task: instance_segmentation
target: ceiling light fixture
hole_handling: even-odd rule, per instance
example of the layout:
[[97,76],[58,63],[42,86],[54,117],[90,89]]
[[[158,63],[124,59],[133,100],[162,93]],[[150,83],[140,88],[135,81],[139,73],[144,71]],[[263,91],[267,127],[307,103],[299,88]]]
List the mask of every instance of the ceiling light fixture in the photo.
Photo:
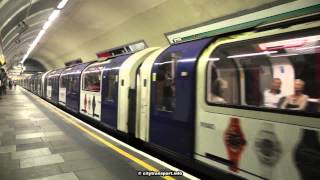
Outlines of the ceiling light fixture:
[[249,57],[262,55],[266,55],[273,54],[277,53],[277,51],[265,51],[261,52],[255,53],[242,54],[229,56],[226,58],[236,58]]
[[60,1],[60,2],[57,7],[59,9],[65,8],[63,7],[67,4],[68,0],[64,0]]
[[51,22],[54,21],[59,15],[60,14],[60,10],[54,10],[51,14],[48,19],[50,23]]
[[49,28],[52,23],[51,21],[47,21],[43,26],[43,28],[41,29],[45,30]]

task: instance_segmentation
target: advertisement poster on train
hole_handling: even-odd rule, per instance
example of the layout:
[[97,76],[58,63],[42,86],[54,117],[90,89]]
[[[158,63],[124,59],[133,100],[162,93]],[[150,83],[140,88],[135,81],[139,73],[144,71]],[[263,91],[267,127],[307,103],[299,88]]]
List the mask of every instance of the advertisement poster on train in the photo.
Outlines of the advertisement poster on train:
[[274,130],[274,125],[270,123],[263,123],[261,128],[256,137],[255,144],[254,148],[258,159],[260,163],[260,167],[263,178],[264,177],[272,178],[272,171],[275,166],[279,161],[281,157],[282,152],[281,145],[276,134]]
[[294,155],[294,162],[297,168],[299,173],[302,180],[311,180],[320,179],[320,147],[319,136],[320,138],[319,132],[314,130],[304,129],[302,132],[302,137],[295,150]]
[[230,121],[230,123],[228,127],[225,132],[224,136],[224,140],[225,144],[228,154],[229,160],[233,163],[229,168],[230,170],[234,172],[238,172],[239,168],[240,167],[238,167],[241,156],[242,153],[246,144],[246,141],[243,133],[241,129],[240,123],[240,119],[238,118],[231,118]]

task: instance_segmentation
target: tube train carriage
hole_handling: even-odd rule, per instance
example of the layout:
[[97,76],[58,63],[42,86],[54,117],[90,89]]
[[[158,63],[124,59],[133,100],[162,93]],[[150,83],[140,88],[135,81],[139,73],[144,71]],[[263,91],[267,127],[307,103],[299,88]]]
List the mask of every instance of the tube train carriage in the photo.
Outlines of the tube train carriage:
[[[141,140],[184,157],[195,159],[212,167],[249,179],[305,179],[320,179],[320,132],[320,106],[320,20],[288,27],[257,32],[250,32],[224,37],[203,39],[177,44],[164,48],[148,48],[139,52],[111,58],[104,61],[81,64],[31,76],[21,81],[22,86],[53,103],[62,105],[68,109],[101,122],[109,128],[133,135]],[[277,102],[268,107],[267,103],[274,81],[280,81],[276,94]],[[304,100],[294,99],[297,91],[303,94]],[[290,106],[290,98],[299,103]]]

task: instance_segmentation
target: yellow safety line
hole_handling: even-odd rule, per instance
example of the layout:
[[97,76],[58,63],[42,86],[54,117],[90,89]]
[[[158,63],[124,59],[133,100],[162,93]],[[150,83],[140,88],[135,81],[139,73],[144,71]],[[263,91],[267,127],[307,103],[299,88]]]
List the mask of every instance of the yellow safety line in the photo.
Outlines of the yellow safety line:
[[[61,116],[64,120],[70,123],[82,131],[86,133],[92,137],[96,139],[103,144],[108,147],[125,157],[129,159],[143,167],[149,171],[153,171],[158,172],[159,170],[151,165],[132,155],[116,146],[102,138],[101,137],[85,128],[72,120],[70,120],[68,116],[52,108],[48,108],[49,110],[54,112]],[[161,178],[168,180],[174,180],[176,179],[170,176],[161,176]],[[46,106],[46,107],[50,107],[47,104],[37,99],[36,99],[38,102]]]

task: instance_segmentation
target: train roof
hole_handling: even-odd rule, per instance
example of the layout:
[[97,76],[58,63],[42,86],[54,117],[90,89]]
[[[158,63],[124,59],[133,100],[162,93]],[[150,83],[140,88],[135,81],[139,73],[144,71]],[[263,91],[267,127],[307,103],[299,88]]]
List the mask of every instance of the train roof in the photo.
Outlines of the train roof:
[[64,68],[60,68],[60,69],[53,70],[47,74],[47,77],[58,76],[60,76],[63,71],[63,70],[67,69],[65,67]]
[[86,67],[92,63],[94,62],[87,62],[85,63],[77,64],[73,66],[69,67],[66,67],[61,74],[61,76],[68,75],[76,74],[80,74]]

